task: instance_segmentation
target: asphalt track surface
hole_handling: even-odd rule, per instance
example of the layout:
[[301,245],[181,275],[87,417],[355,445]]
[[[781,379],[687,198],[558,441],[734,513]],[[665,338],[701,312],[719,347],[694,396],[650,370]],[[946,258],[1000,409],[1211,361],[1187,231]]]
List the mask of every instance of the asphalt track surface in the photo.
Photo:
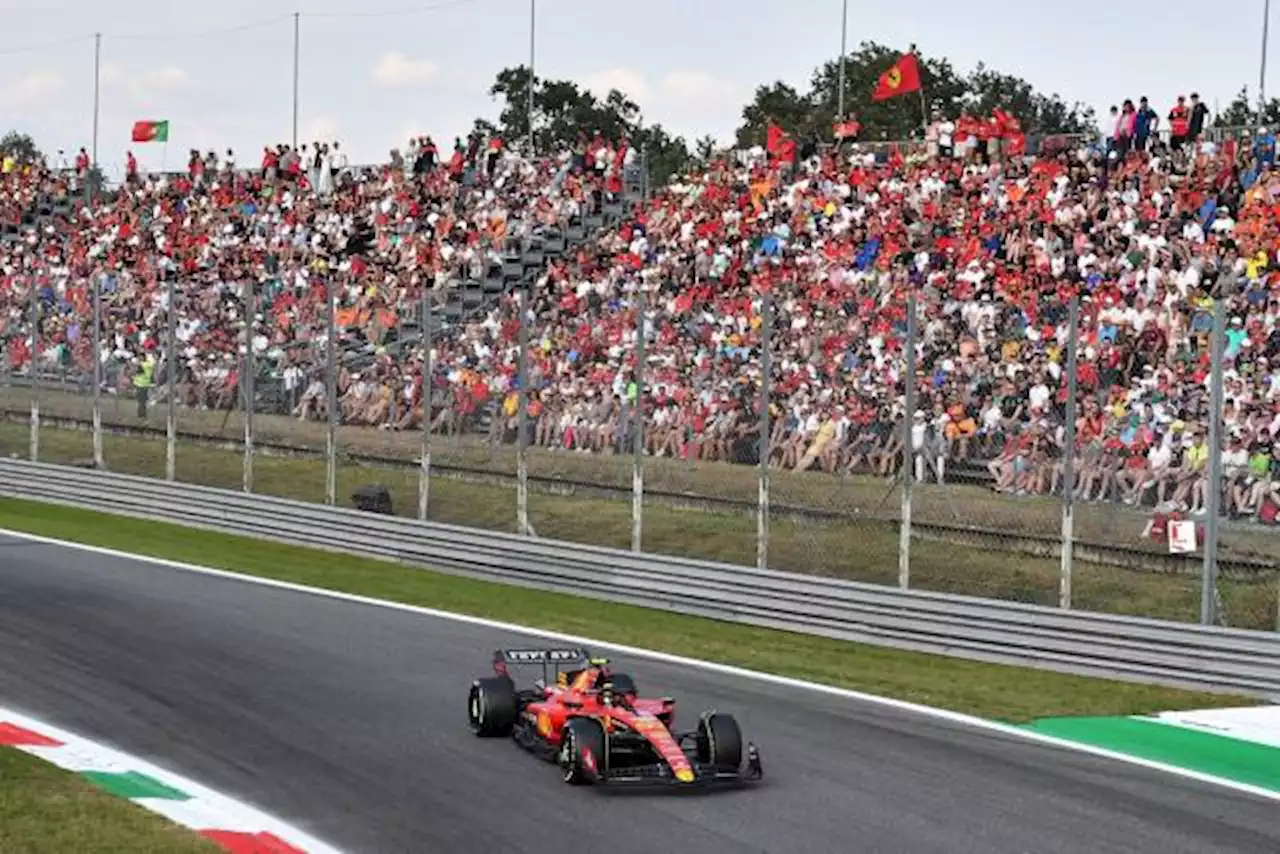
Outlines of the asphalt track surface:
[[1271,802],[1149,770],[863,703],[649,661],[629,665],[644,692],[676,695],[688,721],[706,706],[733,712],[762,750],[767,782],[757,789],[704,794],[607,793],[565,786],[554,768],[520,752],[505,740],[477,740],[465,728],[465,692],[496,646],[546,642],[461,623],[193,573],[0,536],[0,702],[119,747],[261,807],[349,851],[481,854],[548,850],[621,854],[661,852],[888,852],[973,854],[1280,852],[1280,809]]

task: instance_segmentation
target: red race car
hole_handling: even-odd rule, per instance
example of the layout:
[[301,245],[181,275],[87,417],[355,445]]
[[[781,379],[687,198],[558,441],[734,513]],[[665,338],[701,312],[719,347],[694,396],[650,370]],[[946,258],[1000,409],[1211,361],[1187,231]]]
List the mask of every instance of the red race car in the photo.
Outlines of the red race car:
[[[763,778],[758,747],[744,740],[734,716],[712,710],[702,713],[694,730],[683,732],[674,731],[675,700],[669,697],[642,699],[631,676],[611,670],[607,659],[593,658],[582,649],[496,650],[493,659],[494,676],[475,680],[469,692],[468,717],[472,732],[481,737],[511,737],[520,747],[560,766],[567,784],[653,784],[688,785],[754,782]],[[519,665],[541,666],[543,678],[534,680],[530,688],[517,688],[510,670]]]

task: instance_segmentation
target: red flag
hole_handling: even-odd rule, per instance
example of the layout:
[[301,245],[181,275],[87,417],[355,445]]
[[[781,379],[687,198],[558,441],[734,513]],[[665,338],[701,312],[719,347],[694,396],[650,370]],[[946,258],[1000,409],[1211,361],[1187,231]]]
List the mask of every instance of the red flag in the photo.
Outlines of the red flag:
[[1020,124],[1016,117],[997,107],[993,112],[992,117],[1001,137],[1008,137],[1021,132]]
[[857,137],[860,131],[860,124],[855,120],[836,122],[833,128],[834,138],[839,139]]
[[767,142],[766,146],[767,152],[771,155],[777,155],[787,135],[780,126],[770,123],[767,132]]
[[785,131],[775,124],[768,125],[767,150],[771,158],[783,162],[793,162],[796,155],[796,144]]
[[915,55],[907,52],[894,65],[879,78],[878,84],[873,96],[873,101],[881,101],[894,97],[921,90],[921,81],[918,61]]

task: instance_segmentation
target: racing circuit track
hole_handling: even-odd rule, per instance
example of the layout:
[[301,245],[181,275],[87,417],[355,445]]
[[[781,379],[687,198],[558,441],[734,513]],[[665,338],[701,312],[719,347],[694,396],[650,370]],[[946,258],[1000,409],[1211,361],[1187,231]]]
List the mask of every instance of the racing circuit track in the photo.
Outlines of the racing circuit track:
[[1277,804],[1161,773],[883,707],[644,660],[625,662],[644,692],[676,695],[686,723],[707,705],[734,712],[762,750],[767,780],[761,789],[676,797],[669,793],[610,794],[566,787],[555,770],[500,740],[476,740],[465,728],[465,692],[497,646],[547,643],[460,623],[0,536],[0,702],[157,762],[278,815],[349,851],[496,853],[546,849],[636,854],[670,850],[733,854],[749,852],[901,852],[946,854],[1268,852],[1280,850]]

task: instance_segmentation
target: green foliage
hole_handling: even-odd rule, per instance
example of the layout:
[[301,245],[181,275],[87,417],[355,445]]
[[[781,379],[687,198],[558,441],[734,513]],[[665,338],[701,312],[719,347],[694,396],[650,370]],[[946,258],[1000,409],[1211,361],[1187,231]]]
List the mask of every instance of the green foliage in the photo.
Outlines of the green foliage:
[[[871,100],[879,78],[904,52],[872,41],[863,43],[846,57],[844,95],[846,115],[857,116],[867,140],[898,140],[920,135],[925,112],[935,110],[954,119],[964,112],[988,116],[997,106],[1018,118],[1027,132],[1092,133],[1095,125],[1092,109],[1079,103],[1067,104],[1058,94],[1044,95],[1023,79],[979,65],[968,75],[962,75],[946,60],[919,55],[923,96],[912,94],[876,103]],[[839,114],[840,64],[838,57],[815,68],[808,91],[803,92],[781,81],[758,87],[753,101],[744,108],[737,139],[740,145],[763,144],[770,120],[801,137],[828,138]]]
[[1250,96],[1248,85],[1242,87],[1235,97],[1219,114],[1215,123],[1218,127],[1251,127],[1280,124],[1280,99],[1271,98],[1263,106],[1261,118],[1259,117],[1258,100]]
[[44,156],[30,135],[16,131],[8,131],[0,140],[0,156],[14,156],[20,160],[28,162],[35,162],[44,160]]
[[[669,134],[660,124],[646,125],[638,105],[622,92],[613,88],[602,97],[568,80],[549,80],[535,77],[533,89],[533,135],[536,148],[540,151],[573,144],[582,136],[592,136],[597,132],[613,142],[626,136],[633,148],[644,153],[652,182],[661,182],[686,169],[692,160],[684,139]],[[496,127],[510,142],[521,143],[529,137],[529,97],[530,75],[526,65],[499,71],[489,94],[502,103]]]

